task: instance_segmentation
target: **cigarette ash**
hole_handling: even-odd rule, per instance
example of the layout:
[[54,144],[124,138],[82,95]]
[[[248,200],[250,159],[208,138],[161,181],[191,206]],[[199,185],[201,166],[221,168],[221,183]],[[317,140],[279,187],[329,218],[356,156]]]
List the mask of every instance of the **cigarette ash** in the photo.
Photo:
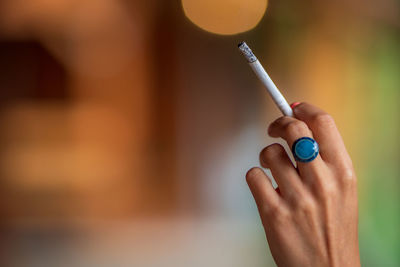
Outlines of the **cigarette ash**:
[[253,63],[253,62],[257,61],[257,59],[255,55],[254,55],[252,51],[245,42],[242,42],[238,44],[238,47],[246,58],[249,63]]

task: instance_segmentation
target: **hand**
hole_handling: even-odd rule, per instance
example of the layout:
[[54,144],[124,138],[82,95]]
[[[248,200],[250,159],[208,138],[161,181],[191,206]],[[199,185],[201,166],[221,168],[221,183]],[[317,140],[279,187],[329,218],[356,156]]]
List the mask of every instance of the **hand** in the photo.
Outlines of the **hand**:
[[257,205],[272,255],[278,266],[342,266],[360,267],[358,240],[358,212],[356,176],[349,156],[339,133],[331,116],[318,108],[306,103],[301,103],[294,108],[295,118],[285,116],[279,118],[270,125],[268,131],[270,136],[283,138],[291,148],[294,141],[301,137],[307,136],[313,138],[318,142],[320,149],[319,155],[312,161],[308,163],[297,162],[297,169],[292,163],[282,146],[278,144],[272,144],[263,149],[260,155],[260,161],[262,166],[270,169],[272,174],[278,185],[278,189],[274,190],[270,180],[261,168],[253,168],[247,172],[246,178]]

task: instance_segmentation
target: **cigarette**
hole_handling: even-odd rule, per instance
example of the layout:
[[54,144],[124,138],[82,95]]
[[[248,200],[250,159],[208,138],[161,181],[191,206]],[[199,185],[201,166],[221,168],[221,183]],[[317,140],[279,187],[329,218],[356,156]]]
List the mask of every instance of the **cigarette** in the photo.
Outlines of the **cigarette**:
[[287,116],[293,117],[293,112],[291,108],[288,103],[279,90],[273,82],[261,64],[248,46],[245,42],[238,43],[238,47],[241,51],[247,60],[250,66],[263,84],[266,87],[267,91],[272,98],[275,103],[284,115]]

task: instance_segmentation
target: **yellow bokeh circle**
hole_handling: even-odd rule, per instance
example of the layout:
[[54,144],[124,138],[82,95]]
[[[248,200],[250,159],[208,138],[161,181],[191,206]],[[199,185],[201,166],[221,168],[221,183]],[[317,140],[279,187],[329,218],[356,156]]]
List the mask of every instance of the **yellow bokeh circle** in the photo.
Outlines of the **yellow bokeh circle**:
[[254,28],[261,20],[266,10],[268,2],[267,0],[182,0],[182,5],[186,16],[195,24],[199,27],[207,31],[218,34],[227,35],[240,33]]

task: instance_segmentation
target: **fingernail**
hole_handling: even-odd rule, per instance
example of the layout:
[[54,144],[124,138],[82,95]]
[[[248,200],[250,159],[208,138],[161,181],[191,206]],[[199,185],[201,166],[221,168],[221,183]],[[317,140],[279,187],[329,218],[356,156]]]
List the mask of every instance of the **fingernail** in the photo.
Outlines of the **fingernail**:
[[281,195],[281,193],[279,187],[278,187],[274,190],[280,195]]
[[302,103],[300,102],[294,102],[289,106],[293,109],[300,104]]

